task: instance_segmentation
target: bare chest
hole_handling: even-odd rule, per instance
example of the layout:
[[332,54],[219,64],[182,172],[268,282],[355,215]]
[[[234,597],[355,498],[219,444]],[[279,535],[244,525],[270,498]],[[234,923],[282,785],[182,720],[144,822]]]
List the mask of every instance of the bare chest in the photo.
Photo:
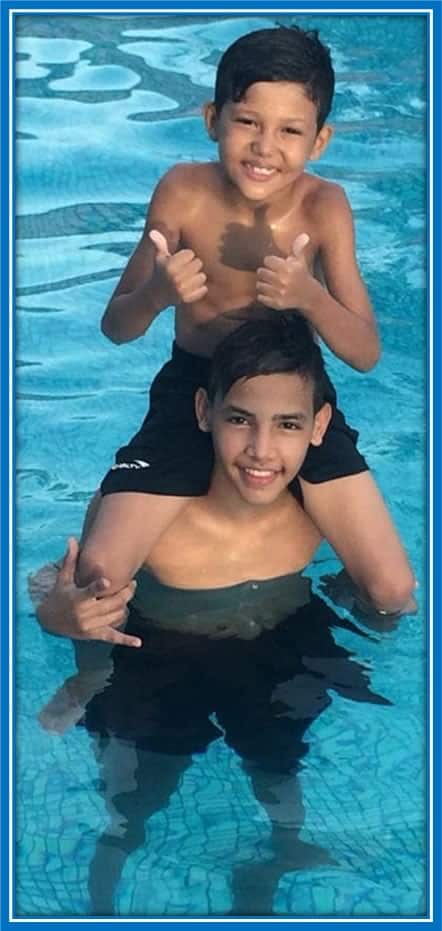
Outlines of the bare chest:
[[290,498],[285,513],[267,524],[255,527],[253,523],[235,526],[231,523],[224,523],[200,513],[202,502],[192,503],[160,540],[152,551],[146,566],[163,583],[179,587],[196,588],[206,588],[226,586],[250,579],[262,579],[274,577],[300,570],[308,564],[319,542],[317,530],[296,502]]
[[258,268],[262,267],[267,256],[285,258],[290,255],[293,241],[300,232],[307,232],[311,241],[305,257],[312,271],[317,250],[315,233],[302,214],[289,223],[272,225],[258,213],[251,219],[240,219],[226,211],[218,210],[204,222],[201,216],[198,223],[192,217],[192,224],[184,230],[182,247],[190,248],[201,261],[207,280],[208,294],[200,301],[177,308],[176,325],[177,340],[182,347],[198,354],[211,355],[219,341],[251,313],[263,312],[261,305],[257,304],[256,277]]

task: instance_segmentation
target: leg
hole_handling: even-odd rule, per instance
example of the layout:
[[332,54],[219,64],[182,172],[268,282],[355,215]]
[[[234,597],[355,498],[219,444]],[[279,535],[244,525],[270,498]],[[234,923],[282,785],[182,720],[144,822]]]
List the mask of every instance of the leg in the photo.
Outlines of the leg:
[[156,495],[138,492],[120,492],[104,496],[101,501],[94,520],[89,530],[80,555],[77,573],[77,583],[83,587],[100,575],[106,578],[112,583],[108,593],[119,590],[130,581],[162,534],[174,520],[188,501],[188,498],[165,495]]
[[[270,841],[272,860],[256,858],[234,865],[232,877],[232,915],[273,915],[273,901],[280,880],[285,873],[331,863],[329,854],[318,845],[304,842],[298,837],[305,821],[301,787],[298,777],[299,764],[309,748],[304,738],[306,730],[324,705],[318,698],[321,687],[320,679],[298,672],[298,658],[294,659],[293,677],[281,683],[274,667],[285,657],[283,664],[287,673],[285,644],[276,642],[280,652],[278,658],[271,663],[272,637],[264,637],[261,648],[255,642],[255,654],[243,663],[242,674],[239,678],[240,668],[232,662],[229,666],[232,681],[231,698],[227,706],[217,708],[217,718],[225,729],[225,740],[241,758],[243,768],[250,780],[255,797],[266,813],[271,827]],[[284,698],[275,686],[286,685]],[[237,691],[232,684],[238,682]]]
[[323,535],[335,550],[355,584],[378,611],[395,612],[404,612],[412,608],[415,579],[406,555],[379,491],[370,473],[367,471],[320,483],[313,483],[301,480],[305,509]]
[[143,844],[145,839],[145,820],[156,812],[166,807],[184,772],[191,764],[192,758],[188,756],[176,756],[149,752],[114,737],[103,741],[104,747],[98,754],[102,765],[103,793],[110,815],[110,823],[98,840],[94,856],[89,869],[89,886],[91,915],[114,915],[114,894],[128,856]]
[[100,575],[112,582],[110,591],[118,590],[130,581],[153,547],[192,496],[206,494],[209,486],[213,460],[213,449],[210,436],[199,429],[194,408],[194,396],[198,387],[207,383],[210,361],[196,356],[174,346],[172,360],[165,365],[155,378],[151,386],[149,411],[139,431],[128,444],[117,451],[116,462],[101,482],[103,498],[86,535],[79,563],[78,580],[82,586]]
[[280,880],[286,873],[298,870],[313,869],[321,865],[329,865],[334,863],[333,859],[323,847],[300,840],[299,834],[304,822],[304,809],[301,787],[297,774],[297,767],[288,772],[271,771],[243,759],[243,767],[250,778],[254,794],[269,818],[271,827],[270,844],[273,858],[264,862],[253,861],[236,865],[233,870],[232,883],[233,900],[232,907],[232,915],[273,915],[273,901]]
[[112,643],[96,641],[85,641],[73,640],[73,644],[77,669],[77,673],[67,678],[37,715],[40,725],[50,733],[63,734],[77,723],[82,718],[88,703],[94,696],[105,688],[109,682],[113,668],[113,661],[111,655],[113,647]]

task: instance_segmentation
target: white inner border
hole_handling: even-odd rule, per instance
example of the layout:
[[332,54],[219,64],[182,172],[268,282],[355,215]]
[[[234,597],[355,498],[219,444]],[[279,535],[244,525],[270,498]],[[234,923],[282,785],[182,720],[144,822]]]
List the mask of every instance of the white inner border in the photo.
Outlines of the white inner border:
[[[13,364],[14,274],[13,211],[14,206],[13,141],[14,71],[14,15],[19,14],[82,14],[86,13],[139,14],[190,14],[194,13],[210,15],[248,13],[318,14],[362,14],[366,15],[399,14],[423,14],[427,16],[429,28],[428,67],[428,177],[428,320],[429,345],[425,348],[429,356],[428,375],[429,434],[428,453],[429,458],[428,571],[429,590],[428,596],[429,648],[428,664],[429,688],[429,720],[428,747],[429,781],[429,916],[422,918],[356,918],[352,916],[336,918],[239,918],[229,919],[242,923],[347,923],[412,923],[417,924],[432,923],[434,895],[433,856],[434,831],[433,818],[433,582],[433,329],[433,81],[433,43],[434,39],[433,10],[429,8],[404,9],[372,8],[340,9],[279,8],[275,6],[270,8],[205,9],[181,8],[160,9],[150,8],[132,8],[110,9],[89,7],[73,8],[17,8],[9,10],[9,364],[9,553],[13,551],[14,534],[13,467],[12,455],[13,443]],[[13,861],[13,776],[12,711],[14,706],[12,645],[13,641],[13,602],[14,582],[10,558],[9,575],[9,785],[9,919],[10,924],[31,923],[101,923],[110,925],[124,923],[224,923],[230,920],[225,918],[95,918],[84,915],[73,918],[17,918],[13,916],[13,872],[11,868]]]

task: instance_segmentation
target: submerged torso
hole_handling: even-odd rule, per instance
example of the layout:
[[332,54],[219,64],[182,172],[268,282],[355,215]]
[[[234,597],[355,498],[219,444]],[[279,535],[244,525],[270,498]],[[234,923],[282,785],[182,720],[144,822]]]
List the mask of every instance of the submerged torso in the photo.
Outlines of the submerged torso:
[[311,581],[298,572],[269,579],[249,580],[229,586],[206,589],[180,588],[166,585],[144,570],[140,570],[137,575],[137,588],[132,604],[140,618],[145,618],[150,625],[184,633],[202,634],[214,638],[236,636],[242,639],[254,639],[264,630],[272,628],[310,601]]

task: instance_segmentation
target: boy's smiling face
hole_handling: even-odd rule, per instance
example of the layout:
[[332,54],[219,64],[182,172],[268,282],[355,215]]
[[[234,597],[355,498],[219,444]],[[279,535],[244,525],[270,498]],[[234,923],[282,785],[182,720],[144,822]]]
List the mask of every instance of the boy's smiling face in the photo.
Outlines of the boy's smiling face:
[[299,472],[310,444],[319,445],[330,418],[330,406],[326,403],[315,415],[313,405],[313,386],[311,380],[294,373],[269,374],[236,381],[223,398],[217,396],[212,405],[208,402],[206,393],[200,388],[196,398],[196,407],[200,428],[211,431],[215,454],[215,463],[212,486],[239,504],[240,500],[250,505],[268,505],[274,503],[287,488],[288,484]]
[[308,160],[319,158],[329,141],[331,129],[326,125],[317,133],[317,107],[307,96],[303,85],[290,82],[257,82],[248,88],[242,100],[236,102],[228,101],[217,116],[213,103],[207,106],[204,113],[210,138],[218,142],[220,162],[228,178],[245,199],[259,205],[274,203],[287,196],[288,190],[302,173]]

